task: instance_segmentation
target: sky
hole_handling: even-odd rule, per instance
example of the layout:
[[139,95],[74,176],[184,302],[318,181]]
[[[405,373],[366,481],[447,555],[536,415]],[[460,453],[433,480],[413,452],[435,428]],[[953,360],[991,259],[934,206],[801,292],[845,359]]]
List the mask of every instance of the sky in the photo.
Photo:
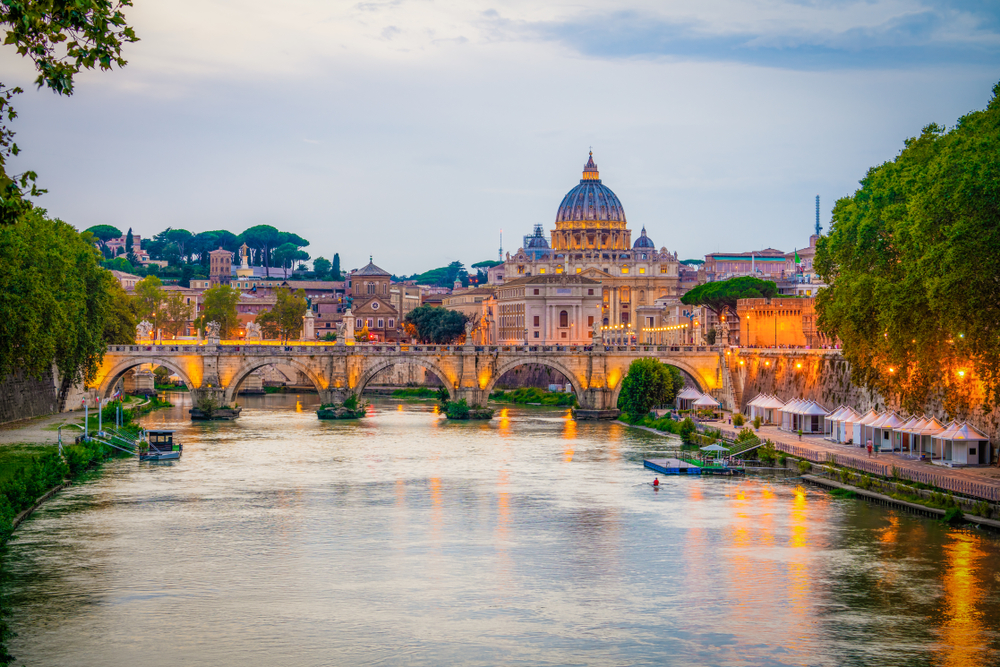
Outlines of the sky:
[[399,276],[459,261],[467,264],[497,258],[501,228],[504,252],[515,251],[536,222],[551,230],[563,195],[577,184],[591,148],[605,184],[619,196],[635,239],[643,225],[656,244],[687,258],[773,247],[787,251],[807,244],[815,222],[815,196],[820,194],[824,230],[836,199],[853,194],[868,169],[896,157],[904,141],[932,122],[952,127],[963,114],[985,107],[1000,76],[1000,4],[994,0],[720,0],[525,2],[406,0],[326,2],[311,0],[138,0],[125,14],[142,41],[125,46],[126,68],[78,75],[75,95],[65,99],[31,85],[36,73],[7,46],[0,47],[0,81],[26,89],[15,101],[19,116],[12,126],[22,152],[11,171],[35,170],[47,192],[37,203],[79,229],[107,223],[148,237],[170,226],[196,232],[268,224],[309,238],[312,257],[340,254],[345,270],[374,263]]

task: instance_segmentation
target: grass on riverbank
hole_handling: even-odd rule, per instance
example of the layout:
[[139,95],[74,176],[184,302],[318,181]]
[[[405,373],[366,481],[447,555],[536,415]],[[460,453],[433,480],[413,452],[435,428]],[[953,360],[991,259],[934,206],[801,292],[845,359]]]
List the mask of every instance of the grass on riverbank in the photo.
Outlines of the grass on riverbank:
[[551,392],[533,387],[525,387],[510,391],[498,390],[493,392],[490,396],[490,400],[499,403],[524,404],[539,404],[544,406],[577,407],[577,402],[575,394],[562,392]]
[[406,387],[394,390],[390,395],[394,398],[436,399],[447,399],[447,393],[445,390],[445,396],[442,397],[443,388],[421,387]]

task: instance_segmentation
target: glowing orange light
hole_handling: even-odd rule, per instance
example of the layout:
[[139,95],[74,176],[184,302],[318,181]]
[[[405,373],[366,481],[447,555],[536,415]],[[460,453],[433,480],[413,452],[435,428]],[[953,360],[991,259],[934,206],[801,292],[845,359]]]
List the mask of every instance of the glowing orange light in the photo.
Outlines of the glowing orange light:
[[963,370],[959,370],[958,373],[959,377],[960,377],[964,378],[965,374],[965,371]]
[[889,367],[888,370],[890,373],[894,373],[894,369],[895,370],[893,367]]
[[744,361],[742,359],[740,362],[740,365],[744,365]]
[[766,361],[765,364],[767,366],[769,366],[769,361]]
[[800,369],[802,366],[802,364],[801,363],[797,363],[795,367]]

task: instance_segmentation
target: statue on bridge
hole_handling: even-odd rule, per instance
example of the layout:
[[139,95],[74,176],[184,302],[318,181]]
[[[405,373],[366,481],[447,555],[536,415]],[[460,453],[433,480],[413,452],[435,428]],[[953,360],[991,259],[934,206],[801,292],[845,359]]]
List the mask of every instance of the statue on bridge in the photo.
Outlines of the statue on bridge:
[[136,325],[136,338],[137,342],[145,341],[150,339],[153,328],[153,325],[149,322],[145,320]]
[[208,339],[218,341],[220,337],[221,327],[220,323],[215,321],[210,321],[205,326],[206,334]]
[[246,326],[246,341],[259,341],[263,338],[261,326],[256,322],[249,322]]

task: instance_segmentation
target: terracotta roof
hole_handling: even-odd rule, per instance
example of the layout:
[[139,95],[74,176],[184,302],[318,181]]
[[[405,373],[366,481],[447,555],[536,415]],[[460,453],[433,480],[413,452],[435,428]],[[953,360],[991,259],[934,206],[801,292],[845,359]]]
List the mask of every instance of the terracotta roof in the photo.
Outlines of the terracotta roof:
[[374,264],[370,259],[369,264],[362,268],[356,271],[353,275],[360,276],[384,276],[388,277],[392,275]]

